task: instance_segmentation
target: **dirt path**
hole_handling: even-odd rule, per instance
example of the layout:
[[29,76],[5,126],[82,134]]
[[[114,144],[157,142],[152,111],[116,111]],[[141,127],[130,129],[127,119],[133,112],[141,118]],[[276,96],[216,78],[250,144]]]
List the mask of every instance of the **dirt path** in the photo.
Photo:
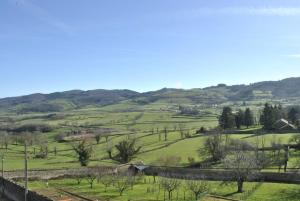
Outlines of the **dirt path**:
[[60,189],[54,189],[50,188],[52,189],[46,189],[38,190],[38,193],[42,194],[46,196],[55,201],[91,201],[90,199],[86,199],[82,197],[75,194],[70,193],[66,191],[64,191]]

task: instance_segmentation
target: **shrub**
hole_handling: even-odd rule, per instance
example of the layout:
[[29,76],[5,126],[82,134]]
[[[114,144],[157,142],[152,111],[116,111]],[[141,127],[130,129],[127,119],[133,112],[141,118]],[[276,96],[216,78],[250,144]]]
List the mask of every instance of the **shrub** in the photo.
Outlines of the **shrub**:
[[195,163],[195,158],[193,157],[188,157],[188,161],[190,165],[194,165]]
[[18,127],[10,128],[9,131],[12,132],[22,133],[23,132],[35,132],[37,131],[45,133],[47,132],[51,132],[53,129],[50,125],[46,124],[26,124],[22,125]]
[[55,136],[55,140],[60,143],[65,142],[66,142],[65,136],[66,138],[67,134],[63,133],[61,133]]

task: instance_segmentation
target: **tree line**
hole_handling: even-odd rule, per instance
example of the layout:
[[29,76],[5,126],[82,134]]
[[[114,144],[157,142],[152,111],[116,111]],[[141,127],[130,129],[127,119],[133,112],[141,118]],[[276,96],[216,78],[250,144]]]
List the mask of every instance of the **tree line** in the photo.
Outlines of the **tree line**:
[[263,125],[265,130],[272,130],[276,129],[274,126],[275,123],[280,119],[285,119],[287,120],[294,125],[298,127],[299,127],[300,109],[299,107],[295,106],[284,108],[280,105],[273,105],[266,103],[260,117],[260,121],[261,125]]
[[256,122],[256,118],[254,116],[253,112],[250,108],[246,108],[246,110],[239,109],[238,111],[233,111],[233,109],[228,106],[223,108],[223,110],[219,118],[219,126],[223,129],[231,129],[235,128],[240,129],[244,126],[248,128],[258,123],[263,126],[263,130],[274,130],[276,129],[274,125],[277,121],[281,119],[285,119],[292,124],[300,128],[300,121],[299,123],[300,115],[300,107],[295,106],[284,108],[280,105],[273,105],[266,103],[259,116],[259,122]]
[[254,125],[254,119],[253,112],[248,108],[245,110],[240,109],[236,112],[234,113],[231,107],[224,107],[221,115],[219,118],[219,124],[221,128],[226,129],[231,129],[237,127],[235,128],[239,129],[243,126],[245,126],[248,128],[253,125]]

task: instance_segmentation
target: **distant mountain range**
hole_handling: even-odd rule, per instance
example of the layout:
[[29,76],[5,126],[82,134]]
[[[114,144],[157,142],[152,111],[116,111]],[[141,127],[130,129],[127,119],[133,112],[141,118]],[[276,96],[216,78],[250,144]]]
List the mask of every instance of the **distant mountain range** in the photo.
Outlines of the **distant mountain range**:
[[300,97],[300,77],[298,78],[290,78],[278,81],[270,81],[260,82],[248,85],[238,85],[228,86],[224,84],[220,84],[216,86],[209,87],[201,89],[199,88],[186,90],[180,89],[166,88],[156,91],[141,93],[129,90],[102,90],[104,89],[86,91],[76,90],[46,94],[39,94],[41,93],[17,97],[13,97],[0,99],[0,111],[31,112],[55,112],[70,109],[80,108],[88,106],[101,106],[115,104],[124,101],[130,101],[140,105],[144,105],[160,101],[166,101],[180,104],[182,102],[193,104],[218,104],[230,101],[245,101],[269,99],[277,100],[282,99],[294,99]]

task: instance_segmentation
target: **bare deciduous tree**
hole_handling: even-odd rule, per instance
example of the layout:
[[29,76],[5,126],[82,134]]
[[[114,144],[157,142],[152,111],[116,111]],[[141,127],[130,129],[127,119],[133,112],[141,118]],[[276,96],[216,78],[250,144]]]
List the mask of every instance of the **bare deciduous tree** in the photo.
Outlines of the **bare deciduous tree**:
[[129,188],[130,187],[130,183],[129,179],[127,175],[126,175],[119,174],[115,176],[115,187],[116,187],[118,191],[120,196],[122,196],[125,190]]
[[1,142],[2,150],[4,147],[7,152],[8,148],[8,147],[10,140],[9,136],[7,132],[2,132],[0,133],[1,137]]
[[193,193],[195,197],[195,200],[197,200],[203,197],[207,194],[209,193],[210,187],[208,182],[203,180],[188,180],[187,179],[186,184],[187,189]]
[[98,183],[102,183],[105,187],[105,191],[106,193],[107,187],[109,187],[113,182],[113,170],[110,168],[103,167],[99,166],[97,169],[97,177]]
[[179,188],[179,187],[181,184],[181,182],[177,179],[171,177],[173,176],[169,175],[162,175],[162,177],[160,179],[160,184],[163,189],[168,193],[168,199],[171,200],[172,198],[172,192]]
[[243,186],[244,182],[250,179],[253,179],[258,176],[259,170],[259,165],[257,160],[256,159],[255,153],[249,151],[245,151],[240,149],[235,149],[232,154],[227,156],[223,161],[225,167],[232,171],[232,175],[233,179],[237,182],[238,191],[237,189],[238,194],[243,192]]
[[76,179],[77,185],[80,185],[83,179],[86,172],[85,170],[79,171],[76,169],[70,169],[69,171],[68,169],[68,174],[73,177],[75,181]]
[[206,139],[204,143],[204,149],[200,149],[199,151],[201,155],[204,154],[208,155],[213,161],[218,161],[224,158],[226,150],[225,141],[222,135],[220,134],[214,134]]
[[76,181],[77,181],[77,185],[80,185],[83,179],[83,176],[80,174],[76,174],[78,173],[74,174],[74,176],[73,176]]
[[87,170],[86,179],[89,184],[90,184],[90,187],[92,190],[93,186],[95,179],[96,181],[97,175],[94,169],[89,169]]
[[112,175],[105,175],[101,177],[100,182],[104,185],[105,189],[105,192],[107,192],[107,188],[112,185],[112,184],[114,180]]

